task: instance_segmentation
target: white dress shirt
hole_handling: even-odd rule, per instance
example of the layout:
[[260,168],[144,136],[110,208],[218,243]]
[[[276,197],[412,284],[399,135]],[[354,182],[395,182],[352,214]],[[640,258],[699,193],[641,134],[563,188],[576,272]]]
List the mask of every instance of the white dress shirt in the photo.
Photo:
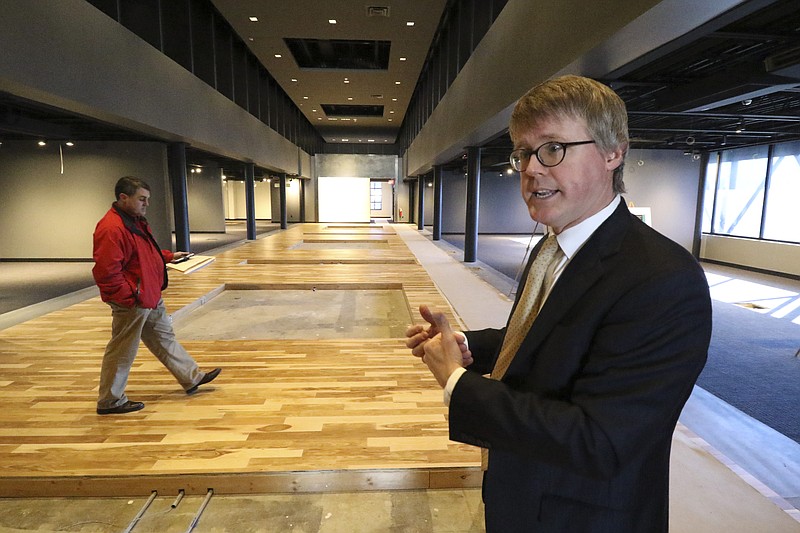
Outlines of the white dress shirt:
[[[551,290],[569,262],[604,221],[610,217],[619,204],[620,197],[617,193],[611,202],[602,210],[576,225],[564,230],[556,236],[560,248],[563,253],[562,260],[555,266],[551,284],[546,288],[542,300],[543,305]],[[445,405],[449,406],[451,395],[459,379],[467,370],[463,368],[458,368],[450,375],[443,391]]]

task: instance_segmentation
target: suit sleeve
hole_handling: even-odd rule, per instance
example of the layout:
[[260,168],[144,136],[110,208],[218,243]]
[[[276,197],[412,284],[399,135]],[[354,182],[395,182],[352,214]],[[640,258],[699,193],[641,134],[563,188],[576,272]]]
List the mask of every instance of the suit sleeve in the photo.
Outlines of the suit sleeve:
[[470,331],[463,332],[466,337],[474,362],[466,369],[481,375],[490,373],[493,367],[496,356],[503,338],[505,329],[486,329],[482,330]]
[[[469,371],[457,382],[449,407],[450,439],[505,451],[599,478],[611,477],[636,453],[646,453],[649,446],[672,432],[680,412],[705,362],[711,329],[711,307],[705,278],[695,270],[682,269],[662,273],[628,289],[614,301],[604,305],[602,313],[580,315],[581,309],[594,304],[585,302],[563,317],[531,357],[534,368],[528,376],[511,377],[512,383],[487,379]],[[543,386],[537,372],[547,374],[554,387]],[[550,366],[540,360],[545,353]],[[558,372],[570,374],[559,378]]]

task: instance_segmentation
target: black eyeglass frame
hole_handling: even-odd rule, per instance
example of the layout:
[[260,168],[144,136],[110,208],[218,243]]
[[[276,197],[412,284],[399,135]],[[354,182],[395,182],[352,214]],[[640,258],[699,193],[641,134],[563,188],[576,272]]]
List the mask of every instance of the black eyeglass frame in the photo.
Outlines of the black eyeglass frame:
[[[587,140],[583,141],[567,142],[549,141],[532,150],[523,148],[515,149],[509,156],[509,162],[514,170],[518,172],[522,172],[527,168],[527,164],[523,167],[517,168],[514,161],[516,153],[523,157],[517,157],[520,163],[524,160],[530,161],[530,157],[535,154],[539,163],[545,167],[551,168],[560,164],[565,158],[568,147],[573,146],[596,143],[596,140]],[[560,145],[563,149],[561,158],[557,163],[551,164],[545,163],[540,155],[540,151],[548,145]]]

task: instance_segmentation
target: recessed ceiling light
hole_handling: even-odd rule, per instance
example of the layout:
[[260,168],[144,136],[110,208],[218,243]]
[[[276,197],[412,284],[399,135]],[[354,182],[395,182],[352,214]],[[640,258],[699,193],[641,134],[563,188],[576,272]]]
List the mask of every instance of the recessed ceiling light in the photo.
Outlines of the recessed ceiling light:
[[406,24],[406,26],[411,27],[415,25],[415,22],[413,21],[407,21]]
[[296,82],[299,81],[295,78],[291,78],[290,82],[291,81],[292,82]]
[[388,121],[391,122],[394,120],[391,118],[389,118]]
[[329,24],[336,24],[337,22],[337,20],[335,19],[330,19],[328,20]]
[[399,60],[401,61],[405,61],[408,59],[405,57],[400,57]]
[[399,81],[395,81],[396,86],[397,85],[399,85],[402,83]]
[[396,112],[392,110],[391,112],[390,110],[390,114],[394,114]]
[[375,140],[373,139],[368,139],[368,142],[375,142]]
[[345,84],[349,84],[350,82],[349,80],[345,79],[344,82]]
[[353,99],[353,97],[348,97],[347,99],[348,101],[352,101]]
[[317,120],[322,120],[322,118],[320,117],[318,117]]
[[74,143],[71,141],[67,141],[65,144],[70,147],[74,146]]
[[42,140],[38,142],[38,145],[41,146],[46,146],[46,142]]
[[258,22],[258,17],[254,16],[250,16],[249,19],[252,22]]
[[349,139],[345,138],[344,139],[343,137],[342,142],[349,142]]
[[303,96],[304,101],[305,100],[307,100],[310,98],[307,96]]
[[254,41],[254,39],[251,35],[249,38],[248,36],[248,40],[252,42]]
[[312,109],[312,112],[317,112],[317,109]]
[[280,54],[274,54],[274,57],[276,58],[280,58],[283,56]]
[[392,98],[392,101],[397,101],[397,98]]

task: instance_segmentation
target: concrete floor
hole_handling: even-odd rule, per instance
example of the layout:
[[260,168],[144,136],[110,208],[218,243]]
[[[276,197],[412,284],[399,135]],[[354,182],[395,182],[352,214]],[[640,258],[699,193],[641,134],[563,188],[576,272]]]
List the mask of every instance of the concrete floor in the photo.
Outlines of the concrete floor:
[[158,495],[135,523],[134,521],[147,503],[147,498],[66,498],[33,500],[0,499],[0,533],[29,531],[46,532],[63,531],[93,533],[132,531],[139,533],[205,532],[258,533],[290,532],[295,533],[367,533],[408,532],[427,533],[440,532],[469,533],[484,532],[483,512],[479,489],[309,494],[277,494],[237,496],[211,496],[199,517],[207,496],[186,496],[172,509],[177,495]]

